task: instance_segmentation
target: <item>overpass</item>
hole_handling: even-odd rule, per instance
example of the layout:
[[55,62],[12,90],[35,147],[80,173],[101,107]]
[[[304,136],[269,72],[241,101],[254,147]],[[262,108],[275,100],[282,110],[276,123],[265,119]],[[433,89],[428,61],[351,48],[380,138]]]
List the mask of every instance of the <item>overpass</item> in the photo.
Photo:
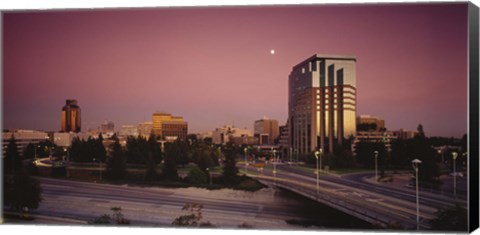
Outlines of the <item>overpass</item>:
[[[317,195],[316,179],[314,174],[297,172],[287,166],[278,164],[276,173],[274,177],[272,169],[266,168],[262,171],[258,171],[253,167],[248,167],[248,175],[257,179],[264,183],[291,191],[306,197],[373,224],[385,227],[400,225],[406,229],[416,229],[416,212],[415,193],[410,190],[388,188],[377,185],[355,182],[335,176],[321,175],[321,180],[319,180],[319,187]],[[430,227],[428,220],[435,218],[435,213],[441,208],[454,205],[459,201],[454,201],[441,196],[436,197],[420,193],[420,229],[427,229]]]

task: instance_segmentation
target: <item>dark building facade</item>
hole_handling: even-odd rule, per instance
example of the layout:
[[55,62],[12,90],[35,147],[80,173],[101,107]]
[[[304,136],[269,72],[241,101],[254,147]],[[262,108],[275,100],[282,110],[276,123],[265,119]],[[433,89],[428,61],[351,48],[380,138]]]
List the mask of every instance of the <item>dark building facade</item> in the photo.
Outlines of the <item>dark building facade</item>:
[[61,132],[77,132],[77,133],[81,131],[81,111],[79,106],[77,100],[66,100],[66,105],[62,108],[61,127]]

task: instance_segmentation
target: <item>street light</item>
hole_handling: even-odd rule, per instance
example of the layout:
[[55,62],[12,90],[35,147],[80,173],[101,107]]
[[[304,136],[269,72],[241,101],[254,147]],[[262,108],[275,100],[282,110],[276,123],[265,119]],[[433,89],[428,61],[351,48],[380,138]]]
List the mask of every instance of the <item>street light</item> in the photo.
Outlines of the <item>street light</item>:
[[290,167],[292,163],[292,147],[290,147],[289,149],[290,163]]
[[419,198],[418,181],[418,170],[419,172],[418,164],[420,164],[422,163],[421,160],[417,159],[413,159],[411,163],[412,163],[412,167],[414,168],[416,176],[415,175],[416,181],[416,203],[417,221],[417,230],[419,230],[419,216],[420,218],[419,211]]
[[206,170],[209,174],[210,181],[210,185],[212,185],[212,176],[210,171],[209,168],[206,168]]
[[375,179],[377,183],[378,181],[378,174],[377,176],[378,168],[377,161],[378,155],[378,151],[374,151],[375,159]]
[[245,176],[247,173],[247,152],[248,150],[245,146],[244,150],[245,164]]
[[276,150],[274,150],[272,151],[273,155],[273,160],[274,160],[273,162],[274,168],[273,172],[275,180],[276,180]]
[[319,157],[320,153],[319,151],[315,151],[316,164],[316,181],[317,197],[319,194]]
[[322,164],[323,149],[321,147],[319,150],[320,155],[319,153],[319,155],[320,159],[319,157],[319,167],[320,171],[323,171]]
[[67,148],[64,148],[64,150],[67,154],[67,163],[65,167],[66,167],[67,178],[68,178],[70,177],[69,172],[69,167],[70,163],[69,156],[69,152]]
[[456,152],[452,152],[453,164],[453,169],[454,185],[454,196],[456,199],[456,160],[458,156],[458,153]]

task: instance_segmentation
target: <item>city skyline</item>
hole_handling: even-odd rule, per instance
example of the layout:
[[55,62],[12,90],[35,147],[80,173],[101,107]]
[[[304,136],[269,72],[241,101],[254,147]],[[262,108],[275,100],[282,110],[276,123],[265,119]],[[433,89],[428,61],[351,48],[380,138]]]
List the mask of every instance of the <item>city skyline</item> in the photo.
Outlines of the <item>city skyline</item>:
[[60,111],[66,99],[77,99],[81,104],[84,130],[98,127],[106,119],[114,122],[117,127],[127,124],[136,124],[149,119],[154,112],[163,111],[184,117],[189,124],[189,133],[210,131],[225,124],[252,129],[255,120],[265,115],[278,120],[281,125],[285,124],[288,114],[288,74],[296,63],[316,53],[356,55],[357,61],[357,115],[370,114],[384,118],[388,129],[393,130],[401,128],[413,130],[421,123],[429,136],[451,136],[460,137],[467,132],[467,6],[460,4],[389,4],[383,5],[264,7],[175,8],[7,13],[4,18],[4,65],[3,128],[39,129],[56,131],[60,129]]

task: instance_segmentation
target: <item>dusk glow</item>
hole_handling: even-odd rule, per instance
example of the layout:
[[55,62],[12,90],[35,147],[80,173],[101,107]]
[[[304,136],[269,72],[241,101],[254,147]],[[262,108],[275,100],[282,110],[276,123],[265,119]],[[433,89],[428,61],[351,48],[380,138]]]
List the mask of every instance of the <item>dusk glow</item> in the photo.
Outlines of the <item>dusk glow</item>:
[[467,130],[467,3],[451,4],[403,4],[342,6],[336,5],[273,7],[160,8],[150,9],[5,13],[3,21],[3,128],[59,131],[61,126],[61,112],[66,99],[76,99],[82,110],[82,130],[96,128],[105,120],[113,121],[116,127],[151,120],[153,112],[160,111],[183,117],[188,123],[188,133],[210,131],[225,124],[253,129],[254,121],[266,116],[277,119],[280,125],[284,125],[288,116],[288,78],[293,66],[315,54],[355,55],[356,60],[357,115],[368,114],[382,117],[388,130],[403,128],[414,131],[420,122],[428,136],[448,136],[461,137]]

